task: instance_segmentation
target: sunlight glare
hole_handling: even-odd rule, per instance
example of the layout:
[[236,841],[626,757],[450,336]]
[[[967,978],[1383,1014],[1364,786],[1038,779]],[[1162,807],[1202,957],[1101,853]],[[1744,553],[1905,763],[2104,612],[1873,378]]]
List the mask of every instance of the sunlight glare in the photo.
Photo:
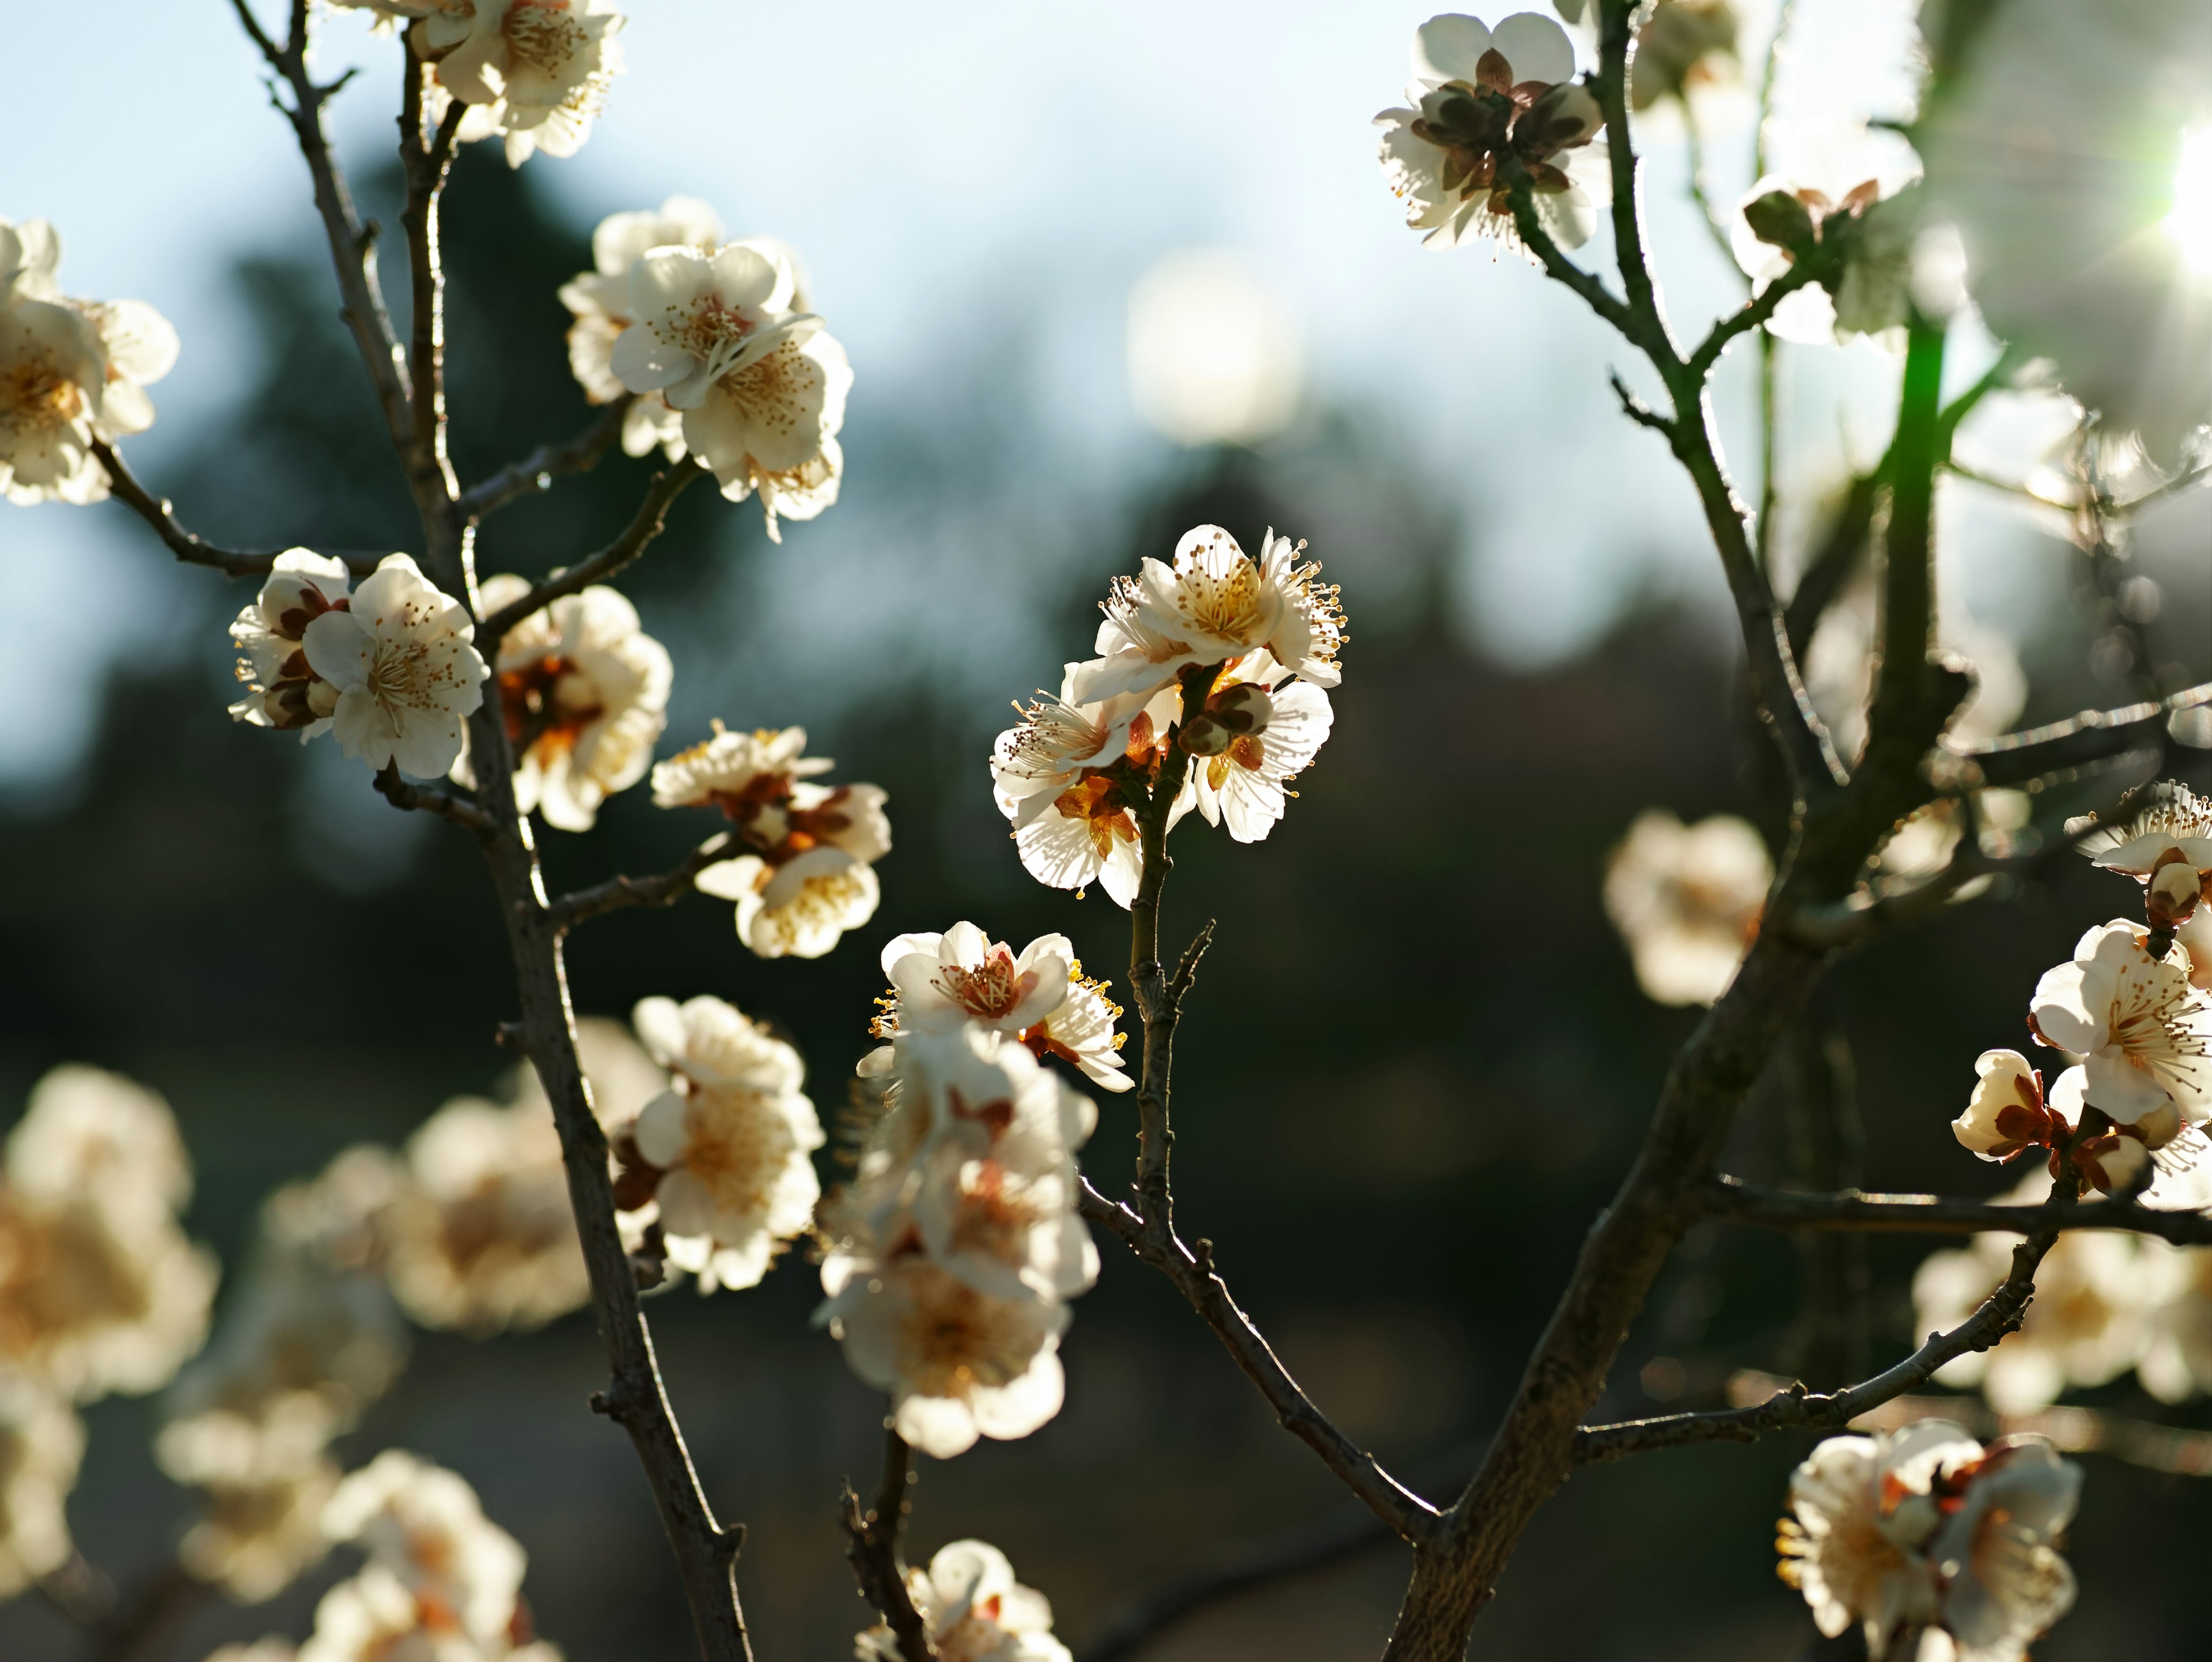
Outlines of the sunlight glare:
[[2186,265],[2197,275],[2212,276],[2212,123],[2199,125],[2184,137],[2175,175],[2172,208],[2164,222],[2165,228],[2180,250]]

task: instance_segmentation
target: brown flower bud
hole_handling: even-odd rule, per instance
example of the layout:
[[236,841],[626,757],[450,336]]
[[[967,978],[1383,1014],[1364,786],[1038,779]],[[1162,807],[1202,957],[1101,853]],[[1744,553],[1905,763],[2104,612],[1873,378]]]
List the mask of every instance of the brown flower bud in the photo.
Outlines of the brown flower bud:
[[2148,920],[2154,928],[2169,929],[2189,920],[2198,904],[2202,886],[2200,875],[2180,848],[2169,849],[2152,871],[2146,886],[2146,906]]
[[1267,689],[1255,683],[1236,683],[1209,698],[1205,713],[1234,736],[1255,736],[1266,730],[1273,714],[1273,699]]
[[1759,240],[1797,255],[1810,250],[1816,242],[1815,227],[1809,208],[1798,197],[1779,189],[1767,192],[1744,206],[1746,222]]
[[1236,735],[1226,725],[1210,712],[1201,712],[1182,725],[1179,730],[1179,742],[1186,752],[1193,756],[1207,757],[1218,755],[1227,750]]

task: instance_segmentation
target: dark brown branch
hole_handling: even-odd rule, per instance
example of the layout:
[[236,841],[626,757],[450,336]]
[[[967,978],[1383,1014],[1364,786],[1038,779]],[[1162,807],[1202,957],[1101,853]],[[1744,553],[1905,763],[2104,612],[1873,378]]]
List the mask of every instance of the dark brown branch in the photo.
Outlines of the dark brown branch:
[[672,904],[694,889],[698,874],[720,860],[732,857],[732,841],[726,832],[708,840],[672,871],[641,879],[620,875],[592,887],[566,894],[550,902],[546,909],[555,928],[564,931],[586,919],[633,906],[664,906]]
[[2161,700],[2085,713],[2039,728],[1976,742],[1946,741],[1946,752],[1961,764],[1961,787],[2010,786],[2100,764],[2126,754],[2162,750],[2166,740],[2166,725],[2179,711],[2212,703],[2212,681],[2179,691]]
[[[155,499],[134,476],[107,441],[94,438],[91,448],[108,476],[112,495],[137,514],[181,561],[220,570],[230,576],[263,578],[270,572],[277,551],[252,552],[223,549],[185,529],[174,518],[172,505],[167,499]],[[357,578],[372,574],[383,557],[374,553],[335,554]]]
[[1083,1216],[1114,1233],[1139,1258],[1162,1270],[1185,1296],[1261,1391],[1283,1426],[1312,1447],[1328,1468],[1384,1522],[1407,1541],[1423,1539],[1438,1516],[1431,1505],[1390,1476],[1370,1452],[1358,1448],[1311,1402],[1230,1294],[1212,1258],[1212,1242],[1200,1239],[1194,1250],[1172,1233],[1160,1230],[1129,1207],[1105,1198],[1085,1181],[1079,1202]]
[[440,200],[449,174],[459,125],[468,108],[459,98],[450,100],[436,131],[426,140],[422,130],[423,84],[430,69],[416,55],[410,38],[405,52],[404,95],[400,118],[400,149],[408,198],[402,216],[409,247],[412,319],[410,359],[412,427],[404,457],[420,499],[449,504],[458,494],[458,484],[447,456],[442,265],[440,245]]
[[1808,560],[1785,611],[1786,630],[1793,655],[1801,659],[1822,618],[1844,588],[1868,552],[1881,489],[1880,469],[1853,478],[1821,541]]
[[398,809],[429,813],[449,819],[482,838],[494,837],[499,831],[499,822],[476,804],[441,788],[416,784],[403,778],[394,762],[374,775],[374,788]]
[[477,637],[491,649],[517,624],[554,601],[611,577],[635,560],[663,530],[669,508],[684,489],[708,472],[695,458],[686,458],[656,474],[630,523],[613,543],[585,560],[535,585],[527,594],[484,618]]
[[475,521],[520,497],[549,488],[555,476],[592,470],[619,438],[625,417],[635,397],[627,394],[602,408],[581,433],[568,440],[540,447],[529,455],[484,479],[463,493],[459,505],[464,518]]
[[1701,380],[1706,377],[1729,345],[1742,334],[1765,325],[1788,296],[1821,281],[1832,269],[1833,259],[1816,250],[1800,256],[1790,270],[1737,310],[1717,322],[1686,362],[1686,372]]
[[2026,1239],[2014,1249],[2011,1269],[2004,1281],[1975,1312],[1950,1332],[1932,1334],[1919,1349],[1880,1375],[1836,1393],[1812,1393],[1798,1382],[1753,1408],[1677,1415],[1582,1429],[1576,1436],[1572,1455],[1577,1465],[1608,1461],[1653,1450],[1722,1440],[1748,1441],[1782,1429],[1839,1430],[1863,1414],[1927,1383],[1942,1367],[1963,1355],[1990,1348],[2020,1326],[2033,1295],[2034,1274],[2057,1235],[2045,1231]]
[[89,1662],[149,1662],[172,1653],[184,1627],[214,1594],[213,1588],[173,1560],[152,1573],[93,1628]]
[[1706,1189],[1699,1202],[1703,1215],[1723,1221],[1785,1230],[1843,1231],[1936,1234],[2001,1232],[2027,1234],[2083,1230],[2124,1231],[2151,1236],[2180,1245],[2212,1245],[2212,1216],[2196,1212],[2160,1210],[2122,1199],[2055,1200],[2035,1205],[2008,1204],[1916,1193],[1870,1193],[1856,1190],[1810,1194],[1762,1187],[1724,1177]]
[[901,1546],[913,1477],[911,1450],[895,1429],[886,1428],[884,1465],[873,1505],[864,1516],[858,1496],[848,1481],[842,1493],[842,1522],[848,1538],[846,1555],[866,1599],[880,1613],[897,1640],[902,1662],[933,1662],[938,1654],[908,1587]]

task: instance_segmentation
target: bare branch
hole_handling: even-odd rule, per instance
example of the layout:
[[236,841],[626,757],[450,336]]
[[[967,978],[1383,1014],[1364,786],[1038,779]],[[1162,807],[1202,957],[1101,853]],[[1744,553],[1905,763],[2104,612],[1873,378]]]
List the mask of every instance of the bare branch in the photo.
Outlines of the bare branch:
[[582,432],[568,441],[545,445],[464,492],[459,504],[463,517],[476,521],[520,497],[549,488],[555,476],[592,470],[619,437],[625,417],[635,397],[627,394],[601,409]]
[[1779,1429],[1840,1430],[1864,1413],[1925,1384],[1941,1368],[1960,1355],[1989,1348],[2020,1326],[2033,1295],[2035,1271],[2057,1236],[2047,1230],[2023,1239],[2014,1250],[2009,1275],[1976,1312],[1951,1332],[1932,1334],[1919,1349],[1881,1374],[1841,1391],[1816,1395],[1797,1381],[1763,1403],[1749,1408],[1677,1415],[1582,1429],[1574,1439],[1573,1458],[1577,1465],[1608,1461],[1652,1450],[1720,1440],[1747,1441]]
[[397,807],[404,810],[427,812],[450,819],[483,839],[496,836],[500,823],[476,804],[442,788],[415,784],[403,778],[395,763],[391,763],[374,776],[374,788]]
[[1851,1190],[1814,1195],[1771,1189],[1723,1177],[1707,1188],[1700,1202],[1704,1215],[1728,1221],[1786,1230],[1858,1231],[1934,1234],[1998,1232],[2033,1234],[2080,1230],[2123,1231],[2152,1236],[2182,1245],[2212,1245],[2212,1216],[2199,1212],[2160,1210],[2125,1199],[2053,1200],[2037,1205],[2009,1204],[1916,1193],[1870,1193]]
[[1330,1470],[1400,1536],[1412,1542],[1424,1539],[1438,1518],[1435,1507],[1389,1475],[1371,1454],[1353,1445],[1307,1397],[1231,1294],[1212,1260],[1212,1242],[1200,1239],[1194,1251],[1170,1231],[1162,1231],[1128,1207],[1106,1199],[1085,1180],[1080,1201],[1082,1215],[1120,1238],[1139,1258],[1162,1270],[1176,1285],[1264,1396],[1282,1425],[1313,1448]]
[[2105,762],[2128,753],[2164,749],[2170,717],[2183,710],[2212,703],[2212,681],[2182,690],[2164,698],[2101,711],[2085,711],[2068,720],[1981,741],[1944,740],[1944,752],[1960,764],[1961,788],[2014,785]]
[[[252,552],[223,549],[185,529],[175,519],[168,499],[155,499],[135,477],[107,441],[95,438],[90,447],[108,476],[112,495],[140,515],[180,561],[215,569],[234,577],[265,577],[271,569],[276,552]],[[357,578],[372,574],[384,556],[374,553],[335,553]]]
[[865,1598],[883,1616],[897,1640],[901,1662],[934,1662],[938,1653],[928,1635],[927,1623],[915,1606],[906,1581],[906,1568],[901,1555],[901,1540],[909,1505],[908,1492],[914,1478],[911,1450],[895,1428],[886,1428],[884,1463],[872,1507],[863,1516],[858,1497],[848,1482],[842,1494],[842,1523],[848,1537],[846,1553]]
[[1717,322],[1686,362],[1686,372],[1701,380],[1708,374],[1731,343],[1741,335],[1765,324],[1788,296],[1818,283],[1833,269],[1833,257],[1822,258],[1818,249],[1799,257],[1790,270],[1730,315]]
[[635,560],[663,530],[668,509],[683,490],[708,472],[696,459],[688,457],[656,474],[630,523],[613,543],[585,560],[534,586],[526,594],[482,620],[477,638],[495,647],[518,624],[554,601],[611,577]]
[[1793,656],[1802,656],[1824,615],[1849,581],[1869,550],[1881,481],[1880,469],[1854,478],[1819,545],[1807,562],[1784,612],[1786,630]]
[[732,855],[732,837],[726,832],[708,839],[672,871],[644,878],[619,875],[597,886],[562,896],[548,904],[547,912],[556,929],[564,931],[587,919],[632,906],[666,906],[694,890],[697,875],[709,866]]
[[407,184],[407,202],[403,216],[409,246],[412,320],[410,357],[412,428],[404,455],[420,500],[450,502],[458,495],[458,484],[447,455],[444,364],[443,281],[440,243],[440,198],[447,179],[460,125],[469,107],[458,98],[450,100],[435,132],[425,142],[422,130],[423,84],[429,68],[416,56],[410,35],[405,53],[400,151]]
[[[2181,1428],[2147,1422],[2106,1410],[2069,1405],[2021,1413],[1996,1414],[1978,1397],[1956,1395],[1913,1397],[1899,1397],[1860,1417],[1861,1427],[1889,1431],[1932,1417],[1954,1421],[1980,1437],[2026,1434],[2043,1437],[2063,1452],[2101,1453],[2123,1463],[2175,1476],[2212,1477],[2212,1432]],[[1740,1401],[1745,1391],[1768,1396],[1787,1381],[1746,1369],[1729,1379],[1730,1398]]]
[[1661,416],[1628,387],[1618,371],[1609,371],[1608,380],[1625,415],[1636,423],[1660,433],[1672,441],[1674,435],[1676,423],[1673,418]]

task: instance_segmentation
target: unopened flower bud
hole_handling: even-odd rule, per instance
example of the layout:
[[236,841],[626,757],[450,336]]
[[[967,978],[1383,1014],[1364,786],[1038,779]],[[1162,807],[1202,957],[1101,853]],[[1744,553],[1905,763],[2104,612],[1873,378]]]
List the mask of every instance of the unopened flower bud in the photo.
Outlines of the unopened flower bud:
[[1192,756],[1206,757],[1218,755],[1227,750],[1236,735],[1224,723],[1210,712],[1201,712],[1182,724],[1179,730],[1179,741],[1182,748]]
[[1814,225],[1808,206],[1796,195],[1779,189],[1769,191],[1743,206],[1746,222],[1760,241],[1788,250],[1794,255],[1808,251],[1817,240]]
[[1238,683],[1223,690],[1208,701],[1205,714],[1236,736],[1252,736],[1265,731],[1273,714],[1273,701],[1267,688],[1254,683]]
[[2119,1132],[2087,1139],[2072,1151],[2072,1160],[2089,1184],[2100,1193],[2124,1192],[2135,1185],[2148,1167],[2150,1158],[2148,1148],[2134,1136]]
[[2202,888],[2200,875],[2180,849],[2170,849],[2148,879],[2146,892],[2147,915],[2153,926],[2169,928],[2188,921],[2197,907]]
[[1603,125],[1603,112],[1596,99],[1582,82],[1571,81],[1555,84],[1544,92],[1515,124],[1514,135],[1517,149],[1537,159],[1591,143]]

